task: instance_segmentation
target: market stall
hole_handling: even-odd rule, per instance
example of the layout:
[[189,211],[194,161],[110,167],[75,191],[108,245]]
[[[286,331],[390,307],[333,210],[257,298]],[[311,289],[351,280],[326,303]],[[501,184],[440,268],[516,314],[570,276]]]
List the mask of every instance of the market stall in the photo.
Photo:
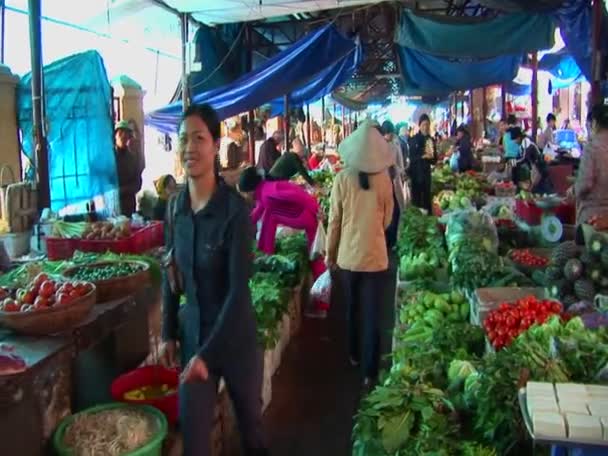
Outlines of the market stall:
[[[528,195],[515,196],[514,189],[500,188],[501,196],[491,196],[487,193],[499,193],[499,187],[486,183],[482,175],[458,175],[439,169],[434,172],[435,216],[410,207],[402,222],[397,248],[400,259],[397,323],[394,328],[392,367],[380,384],[361,401],[352,436],[356,455],[423,454],[486,455],[525,454],[553,450],[558,454],[567,447],[585,454],[602,454],[608,451],[603,415],[607,412],[591,405],[606,395],[608,358],[608,318],[604,295],[608,294],[604,256],[608,254],[605,234],[588,227],[584,246],[567,239],[563,232],[549,241],[550,234],[530,235],[525,211],[517,208]],[[540,229],[542,219],[561,216],[555,213],[563,201],[529,196],[542,210],[536,221]],[[542,381],[547,395],[534,389]]]

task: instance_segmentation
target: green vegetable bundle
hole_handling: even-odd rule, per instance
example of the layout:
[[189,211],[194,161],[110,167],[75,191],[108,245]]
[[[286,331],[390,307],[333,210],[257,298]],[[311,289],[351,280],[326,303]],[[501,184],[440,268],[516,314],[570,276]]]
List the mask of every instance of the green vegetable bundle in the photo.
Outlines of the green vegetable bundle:
[[504,267],[504,263],[501,257],[496,253],[487,249],[481,244],[472,240],[464,240],[453,246],[449,256],[451,279],[452,284],[456,289],[473,290],[487,286],[498,279],[503,273]]
[[274,274],[264,273],[257,273],[250,281],[250,287],[252,295],[252,301],[256,316],[258,341],[263,348],[271,348],[275,346],[280,336],[278,329],[279,322],[287,311],[288,301],[288,290],[277,286],[276,278]]

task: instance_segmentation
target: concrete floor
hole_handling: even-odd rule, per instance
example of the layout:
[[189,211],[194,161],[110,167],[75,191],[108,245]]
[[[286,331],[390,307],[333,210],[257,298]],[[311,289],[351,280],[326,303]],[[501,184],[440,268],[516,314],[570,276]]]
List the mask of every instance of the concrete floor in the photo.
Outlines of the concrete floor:
[[[272,401],[265,415],[265,424],[273,456],[347,456],[351,454],[352,419],[357,409],[361,391],[361,377],[359,371],[348,363],[347,352],[346,309],[343,301],[336,291],[327,320],[305,319],[299,334],[292,340],[285,353],[281,367],[273,381],[273,392]],[[391,338],[389,332],[392,326],[395,291],[395,269],[393,264],[386,281],[385,294],[378,300],[383,309],[381,320],[384,336],[382,342],[383,353],[390,353]]]

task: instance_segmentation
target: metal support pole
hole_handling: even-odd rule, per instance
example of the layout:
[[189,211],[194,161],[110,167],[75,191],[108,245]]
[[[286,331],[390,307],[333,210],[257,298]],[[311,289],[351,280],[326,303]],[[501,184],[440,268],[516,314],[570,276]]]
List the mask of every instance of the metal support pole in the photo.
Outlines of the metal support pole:
[[501,87],[501,100],[502,104],[501,109],[501,115],[503,119],[506,119],[507,115],[507,91],[506,86],[504,83]]
[[322,119],[321,118],[322,124],[322,141],[324,145],[324,149],[325,147],[326,138],[325,119],[325,97],[322,97],[321,99]]
[[538,126],[538,55],[536,51],[532,55],[532,72],[531,95],[532,124],[532,139],[536,141]]
[[[255,139],[254,135],[255,131],[255,114],[253,110],[248,110],[248,160],[251,165],[255,165]],[[251,72],[253,68],[253,43],[251,25],[247,24],[245,29],[247,46],[247,57],[246,66],[247,72]]]
[[592,106],[601,102],[601,84],[602,76],[601,72],[602,60],[601,39],[603,11],[603,0],[594,0],[593,4],[592,47],[593,51],[592,56],[592,73],[591,96]]
[[181,34],[182,56],[181,54],[182,72],[182,107],[184,112],[187,109],[190,103],[189,90],[189,82],[187,65],[189,28],[189,15],[183,12],[180,16]]
[[5,0],[0,0],[0,64],[4,64],[5,58],[5,14],[6,10],[5,5]]
[[35,144],[36,167],[38,178],[38,206],[39,210],[50,207],[50,195],[49,174],[48,157],[43,115],[44,109],[44,96],[42,74],[43,70],[42,61],[41,26],[41,0],[28,0],[29,12],[29,27],[30,37],[32,78],[31,80],[32,98],[33,129]]
[[289,137],[290,135],[290,128],[289,105],[289,95],[284,95],[284,116],[283,120],[284,126],[284,133],[285,151],[289,151],[290,143]]
[[307,133],[307,140],[309,147],[309,152],[312,153],[312,121],[310,113],[310,106],[307,102],[306,108],[307,130],[306,135]]
[[341,106],[341,115],[342,125],[341,129],[342,137],[342,141],[346,136],[346,131],[345,112],[345,107],[343,106]]
[[487,88],[483,87],[482,91],[483,95],[482,110],[482,138],[484,138],[486,134],[486,120],[488,116],[487,90]]

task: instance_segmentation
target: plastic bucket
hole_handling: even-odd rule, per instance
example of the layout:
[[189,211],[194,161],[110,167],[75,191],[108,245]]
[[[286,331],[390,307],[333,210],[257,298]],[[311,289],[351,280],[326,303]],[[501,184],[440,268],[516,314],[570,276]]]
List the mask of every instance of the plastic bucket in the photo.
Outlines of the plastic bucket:
[[129,400],[124,398],[125,393],[145,386],[165,384],[172,388],[178,389],[179,383],[179,374],[177,370],[168,369],[158,365],[151,365],[141,367],[122,375],[115,379],[111,385],[111,394],[113,399],[118,402],[127,403],[137,405],[148,405],[154,407],[162,412],[166,417],[170,424],[176,424],[178,416],[178,394],[176,393],[153,399],[139,400]]
[[154,418],[157,425],[157,432],[145,445],[131,452],[122,454],[122,456],[161,456],[162,452],[163,442],[167,434],[168,427],[166,417],[156,409],[149,406],[136,406],[119,403],[110,403],[89,408],[74,415],[70,415],[61,421],[53,436],[53,446],[57,455],[62,456],[73,456],[75,452],[63,444],[65,433],[67,429],[78,415],[89,414],[120,408],[138,408]]

